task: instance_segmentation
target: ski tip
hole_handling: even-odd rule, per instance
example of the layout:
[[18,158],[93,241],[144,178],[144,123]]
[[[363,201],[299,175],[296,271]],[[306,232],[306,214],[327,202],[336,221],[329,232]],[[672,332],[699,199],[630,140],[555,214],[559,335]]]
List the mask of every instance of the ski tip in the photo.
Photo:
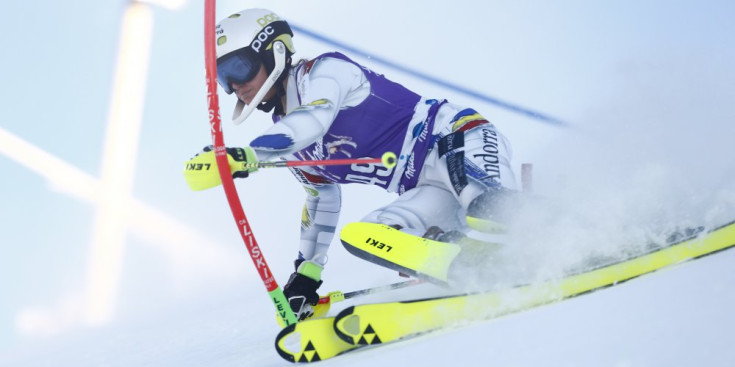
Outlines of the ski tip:
[[294,331],[296,327],[296,324],[293,324],[286,327],[279,332],[275,340],[275,347],[277,352],[281,357],[290,362],[295,363],[295,355],[287,351],[284,344],[286,340]]
[[[356,341],[355,337],[348,334],[349,330],[356,329],[356,332],[352,334],[359,334],[359,318],[355,315],[354,317],[352,316],[356,306],[351,306],[341,311],[335,318],[333,324],[334,330],[338,337],[347,343],[355,345]],[[355,322],[358,322],[358,328],[353,327]]]

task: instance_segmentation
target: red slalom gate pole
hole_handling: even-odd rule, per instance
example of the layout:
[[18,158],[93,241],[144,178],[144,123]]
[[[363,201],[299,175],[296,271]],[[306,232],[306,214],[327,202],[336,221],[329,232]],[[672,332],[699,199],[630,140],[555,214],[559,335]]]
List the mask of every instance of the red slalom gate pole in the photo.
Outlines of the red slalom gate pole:
[[276,309],[278,315],[286,326],[295,324],[297,320],[283,292],[275,280],[259,247],[243,209],[230,172],[220,119],[216,78],[217,72],[215,42],[215,18],[216,0],[205,0],[205,16],[204,25],[207,96],[209,107],[209,119],[216,160],[223,187],[236,224],[250,256]]
[[521,174],[522,190],[529,193],[533,191],[533,165],[530,163],[523,163],[521,166]]

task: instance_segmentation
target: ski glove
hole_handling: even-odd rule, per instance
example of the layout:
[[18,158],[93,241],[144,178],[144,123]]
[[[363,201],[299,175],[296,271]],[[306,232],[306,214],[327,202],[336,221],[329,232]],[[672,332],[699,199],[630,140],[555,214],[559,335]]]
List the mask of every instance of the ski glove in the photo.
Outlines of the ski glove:
[[[186,180],[190,188],[195,191],[200,191],[220,185],[221,181],[216,161],[215,153],[211,145],[205,147],[202,151],[186,163],[184,174]],[[250,173],[257,171],[257,156],[253,149],[249,147],[243,148],[226,148],[227,158],[233,178],[244,178],[248,177]]]
[[314,314],[314,307],[319,303],[319,296],[316,291],[322,283],[320,279],[323,267],[316,263],[309,261],[303,261],[298,265],[297,269],[290,277],[283,290],[284,294],[288,300],[291,308],[299,321],[306,319]]

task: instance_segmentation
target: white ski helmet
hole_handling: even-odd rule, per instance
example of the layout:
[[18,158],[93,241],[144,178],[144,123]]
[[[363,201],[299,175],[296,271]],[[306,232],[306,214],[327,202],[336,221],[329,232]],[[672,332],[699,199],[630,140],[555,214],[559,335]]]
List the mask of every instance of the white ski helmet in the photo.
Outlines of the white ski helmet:
[[[287,60],[295,51],[292,41],[293,34],[289,24],[272,11],[264,9],[247,9],[229,16],[218,23],[215,30],[217,65],[217,81],[227,94],[233,94],[232,83],[244,83],[252,79],[264,64],[269,76],[248,106],[238,99],[233,116],[233,122],[240,125],[256,107],[267,112],[273,109],[284,92],[281,81],[286,77],[288,67]],[[268,101],[262,101],[265,95],[274,84],[278,90],[277,96]]]

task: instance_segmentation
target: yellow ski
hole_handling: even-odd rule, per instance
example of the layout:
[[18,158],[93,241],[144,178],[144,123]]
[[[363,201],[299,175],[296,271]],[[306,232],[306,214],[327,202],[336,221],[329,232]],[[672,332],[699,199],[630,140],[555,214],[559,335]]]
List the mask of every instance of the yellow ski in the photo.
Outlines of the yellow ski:
[[540,284],[520,286],[499,291],[408,301],[360,305],[347,308],[334,317],[307,320],[287,327],[280,332],[276,340],[276,349],[283,358],[292,362],[312,362],[327,359],[361,347],[393,342],[442,328],[453,327],[472,321],[485,320],[574,297],[617,284],[654,271],[689,260],[712,254],[735,246],[735,221],[695,238],[686,238],[678,242],[637,257]]
[[275,346],[279,355],[288,361],[293,362],[305,363],[318,361],[331,358],[335,356],[358,347],[358,346],[345,342],[336,335],[333,328],[334,317],[311,319],[287,326],[277,335]]
[[631,259],[540,284],[522,286],[500,291],[411,301],[361,305],[348,308],[339,313],[334,320],[335,331],[346,342],[351,344],[368,345],[391,342],[415,335],[473,320],[485,320],[583,294],[620,283],[645,274],[685,261],[714,253],[735,246],[735,221],[698,238],[689,239]]

